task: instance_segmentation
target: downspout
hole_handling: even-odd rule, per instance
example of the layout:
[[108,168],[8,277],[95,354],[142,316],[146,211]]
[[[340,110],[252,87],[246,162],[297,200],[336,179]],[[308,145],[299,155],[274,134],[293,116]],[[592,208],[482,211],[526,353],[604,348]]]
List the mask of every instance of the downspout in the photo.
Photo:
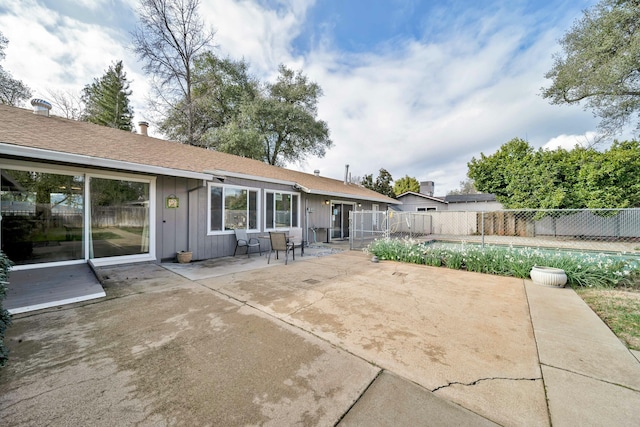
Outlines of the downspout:
[[187,250],[192,252],[191,231],[190,210],[192,193],[199,190],[207,187],[205,180],[202,180],[202,183],[194,188],[188,189],[187,212]]

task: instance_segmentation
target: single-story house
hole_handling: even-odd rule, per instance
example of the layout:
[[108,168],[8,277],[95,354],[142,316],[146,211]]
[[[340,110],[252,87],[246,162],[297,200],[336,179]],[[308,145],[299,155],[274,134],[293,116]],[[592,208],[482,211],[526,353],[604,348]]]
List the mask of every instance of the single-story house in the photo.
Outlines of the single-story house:
[[147,136],[145,123],[138,134],[49,115],[47,102],[35,102],[36,111],[0,105],[1,248],[16,264],[17,269],[91,262],[94,266],[146,261],[158,262],[175,258],[178,252],[191,251],[195,260],[233,255],[236,246],[235,229],[244,229],[252,236],[263,236],[273,230],[296,231],[305,241],[343,239],[349,236],[349,212],[353,210],[383,210],[400,202],[346,181],[276,167],[254,160]]
[[433,181],[424,181],[420,183],[420,192],[413,192],[409,191],[397,196],[397,200],[402,201],[401,205],[394,206],[393,209],[400,211],[416,212],[437,211],[494,211],[503,209],[502,205],[498,202],[494,194],[477,194],[449,195],[442,197],[434,196],[434,185]]

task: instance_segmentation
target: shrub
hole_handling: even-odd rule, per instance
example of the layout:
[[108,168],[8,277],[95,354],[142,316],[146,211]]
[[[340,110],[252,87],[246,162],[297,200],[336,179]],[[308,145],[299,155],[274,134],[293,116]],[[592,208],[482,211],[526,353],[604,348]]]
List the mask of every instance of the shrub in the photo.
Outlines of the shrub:
[[6,286],[8,282],[9,271],[11,267],[11,262],[4,253],[0,251],[0,367],[4,367],[8,359],[8,350],[4,344],[4,335],[7,328],[11,323],[11,318],[9,312],[3,308],[3,301],[6,296]]
[[487,246],[483,247],[467,245],[446,245],[430,246],[409,240],[383,239],[372,242],[366,250],[380,259],[425,264],[431,266],[444,266],[454,269],[464,269],[468,271],[522,278],[528,278],[532,267],[538,265],[560,268],[566,271],[569,284],[573,286],[593,287],[640,286],[640,262],[628,259],[619,259],[606,254],[597,254],[558,252],[551,252],[533,248],[522,248]]

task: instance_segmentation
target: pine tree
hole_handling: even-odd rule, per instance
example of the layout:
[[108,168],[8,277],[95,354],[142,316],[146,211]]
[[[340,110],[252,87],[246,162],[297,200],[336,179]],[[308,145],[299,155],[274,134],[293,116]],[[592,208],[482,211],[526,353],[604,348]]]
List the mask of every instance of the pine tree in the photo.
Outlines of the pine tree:
[[129,83],[123,70],[122,61],[119,61],[110,66],[103,76],[89,85],[85,86],[82,97],[86,107],[85,113],[82,119],[89,122],[114,128],[130,131],[133,129],[133,109],[130,105],[129,98],[132,92],[129,88]]

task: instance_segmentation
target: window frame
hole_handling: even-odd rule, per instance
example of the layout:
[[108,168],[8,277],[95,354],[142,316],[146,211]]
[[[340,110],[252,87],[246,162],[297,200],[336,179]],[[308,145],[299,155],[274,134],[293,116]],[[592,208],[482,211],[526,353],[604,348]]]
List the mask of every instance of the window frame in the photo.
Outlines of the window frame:
[[[249,221],[247,221],[247,228],[243,228],[248,232],[256,232],[260,231],[261,217],[261,211],[262,201],[260,188],[252,187],[243,185],[227,184],[220,184],[212,182],[209,182],[207,188],[207,235],[217,235],[234,234],[236,229],[225,229],[226,225],[225,223],[226,189],[241,190],[247,190],[247,219],[250,215],[250,192],[256,192],[256,228],[248,228]],[[221,225],[222,230],[212,230],[211,225],[211,208],[211,188],[222,188]]]
[[[290,229],[301,228],[300,223],[300,217],[301,195],[299,192],[269,189],[264,189],[264,221],[263,226],[265,231],[285,231]],[[268,204],[267,200],[270,194],[274,194],[274,200],[276,194],[284,194],[294,196],[296,197],[296,205],[294,210],[293,196],[291,199],[291,203],[289,209],[290,214],[289,219],[290,224],[293,224],[294,213],[295,211],[295,221],[296,225],[291,225],[283,227],[274,227],[276,220],[276,215],[275,202],[273,205],[273,218],[274,220],[272,224],[267,224],[267,220],[268,216],[266,211]]]

